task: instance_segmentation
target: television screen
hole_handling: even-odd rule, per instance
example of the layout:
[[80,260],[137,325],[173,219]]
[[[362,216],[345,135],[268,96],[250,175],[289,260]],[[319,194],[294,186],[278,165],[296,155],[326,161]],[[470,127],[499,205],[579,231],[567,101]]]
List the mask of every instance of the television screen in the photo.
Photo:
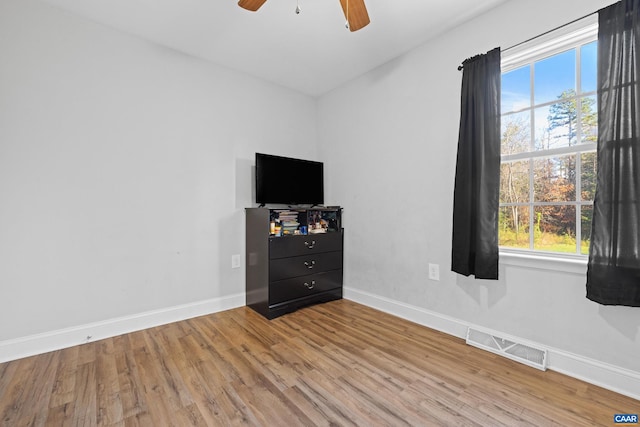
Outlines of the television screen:
[[256,203],[261,204],[271,203],[276,204],[299,205],[303,204],[320,205],[324,203],[323,163],[320,162],[256,153]]

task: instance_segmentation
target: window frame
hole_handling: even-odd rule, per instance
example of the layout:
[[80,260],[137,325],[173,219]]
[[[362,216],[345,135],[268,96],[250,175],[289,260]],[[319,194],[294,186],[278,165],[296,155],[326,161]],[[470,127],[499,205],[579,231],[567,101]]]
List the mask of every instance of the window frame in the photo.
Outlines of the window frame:
[[[576,83],[577,89],[574,99],[596,96],[598,91],[582,92],[578,83],[582,81],[581,70],[581,46],[597,41],[598,25],[597,13],[505,50],[502,54],[501,65],[501,75],[571,49],[576,49]],[[530,236],[529,248],[522,248],[499,246],[500,254],[506,256],[506,264],[522,266],[529,259],[539,260],[546,270],[551,265],[555,270],[559,262],[567,264],[573,271],[577,265],[580,271],[586,263],[588,255],[579,253],[578,249],[581,238],[580,214],[577,206],[592,206],[594,201],[581,201],[581,179],[577,179],[575,184],[576,200],[565,202],[536,202],[534,198],[534,169],[529,167],[529,200],[525,205],[529,210],[531,216],[536,206],[552,205],[556,206],[565,205],[576,206],[576,251],[572,253],[552,252],[533,248],[533,232]],[[581,154],[596,151],[597,142],[582,142],[573,146],[555,148],[538,152],[532,151],[501,156],[501,165],[506,162],[529,161],[570,154],[576,156],[576,176],[581,177]],[[538,108],[556,104],[557,99],[534,105],[534,91],[533,82],[535,77],[532,69],[531,76],[530,105],[522,109],[509,111],[510,115],[526,111],[533,111]],[[500,203],[500,207],[522,206],[517,203]],[[582,127],[578,125],[577,138],[581,138]],[[531,132],[532,143],[535,142],[535,132]],[[532,117],[532,131],[535,125]]]

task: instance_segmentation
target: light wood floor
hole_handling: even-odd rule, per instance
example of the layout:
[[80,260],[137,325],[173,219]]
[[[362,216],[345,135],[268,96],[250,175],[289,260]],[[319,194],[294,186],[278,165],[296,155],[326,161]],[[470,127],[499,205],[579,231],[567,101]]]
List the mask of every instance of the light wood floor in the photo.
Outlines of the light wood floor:
[[382,426],[479,425],[484,426],[515,425],[554,426],[613,425],[614,413],[640,413],[640,402],[551,371],[543,372],[466,345],[460,340],[345,300],[310,307],[269,322],[245,307],[2,364],[0,364],[0,425],[5,426],[140,426],[237,425],[288,426],[309,425]]

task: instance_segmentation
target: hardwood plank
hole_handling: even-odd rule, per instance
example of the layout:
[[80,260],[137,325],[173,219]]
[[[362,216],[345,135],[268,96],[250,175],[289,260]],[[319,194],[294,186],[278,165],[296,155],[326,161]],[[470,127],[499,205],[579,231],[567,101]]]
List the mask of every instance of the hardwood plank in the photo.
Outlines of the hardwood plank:
[[202,347],[214,347],[219,350],[226,350],[233,347],[233,343],[227,339],[225,335],[220,332],[219,326],[221,326],[214,316],[204,316],[186,321],[191,327],[190,333],[185,336],[191,336],[198,337],[198,341]]
[[259,377],[258,381],[251,385],[240,383],[234,384],[234,388],[237,392],[239,396],[251,410],[253,414],[257,419],[260,425],[294,426],[305,425],[311,425],[311,421],[302,410],[296,406],[276,387],[265,377]]
[[295,390],[303,396],[307,403],[324,416],[327,421],[332,425],[346,425],[353,426],[372,425],[367,417],[362,417],[356,409],[355,411],[352,404],[343,404],[350,401],[340,403],[336,398],[335,387],[329,382],[322,384],[315,379],[313,375],[308,375],[299,379],[298,384],[294,386]]
[[3,387],[0,391],[0,398],[2,403],[0,406],[0,415],[3,425],[9,426],[13,425],[26,414],[24,412],[30,409],[25,407],[27,400],[27,396],[29,392],[27,389],[29,382],[22,379],[31,379],[31,374],[36,365],[42,359],[38,356],[24,359],[17,361],[8,362],[11,366],[5,368]]
[[50,407],[44,425],[49,426],[73,426],[73,418],[75,410],[75,405],[73,402],[69,402],[56,407]]
[[53,352],[42,355],[41,363],[36,363],[30,375],[19,379],[25,382],[20,404],[23,407],[19,414],[19,418],[13,421],[14,425],[43,425],[48,416],[48,410],[55,379],[56,370],[58,366],[59,352]]
[[59,364],[54,382],[51,398],[49,404],[51,408],[71,404],[74,400],[74,393],[76,381],[76,373],[79,350],[79,346],[67,348],[60,351]]
[[97,347],[96,368],[96,377],[97,385],[96,389],[97,421],[97,425],[102,426],[108,426],[123,422],[123,410],[120,392],[119,376],[117,368],[117,363],[112,339],[107,339],[99,342]]
[[199,410],[204,422],[208,425],[227,425],[231,424],[231,420],[227,415],[221,404],[217,393],[219,384],[211,383],[209,379],[202,376],[199,370],[194,367],[187,367],[185,373],[191,380],[187,383],[190,393],[194,396],[195,404]]
[[173,373],[172,362],[159,343],[154,337],[158,332],[158,328],[153,328],[145,331],[146,346],[134,350],[134,356],[143,387],[141,389],[150,417],[155,425],[183,425],[179,422],[185,417],[181,411],[184,407],[193,403],[188,392],[181,379],[177,379]]
[[[76,374],[75,399],[74,411],[72,417],[72,425],[97,425],[98,418],[97,413],[97,392],[96,369],[94,363],[84,363],[78,367]],[[85,350],[92,348],[85,344]]]
[[127,425],[126,419],[133,423],[139,416],[148,412],[147,405],[144,398],[144,394],[143,390],[144,384],[140,378],[140,376],[134,355],[134,350],[131,344],[130,335],[124,335],[121,340],[114,340],[116,369],[118,376],[118,387],[120,399],[120,404],[122,408],[122,416]]
[[230,419],[230,425],[239,425],[254,426],[259,425],[258,419],[254,415],[253,411],[243,399],[239,396],[237,388],[235,386],[236,382],[229,384],[225,384],[220,387],[220,391],[216,394],[218,403],[226,416]]
[[51,426],[137,426],[302,425],[335,426],[389,425],[496,426],[611,425],[614,413],[637,413],[640,402],[553,371],[543,372],[467,345],[464,341],[346,300],[309,307],[269,321],[244,307],[141,331],[33,357],[0,364],[0,426],[38,425]]
[[184,357],[182,350],[167,348],[167,341],[162,332],[162,328],[153,328],[149,330],[147,335],[149,343],[155,357],[155,372],[165,392],[175,404],[177,409],[192,405],[194,402],[185,385],[185,380],[181,374],[176,362]]

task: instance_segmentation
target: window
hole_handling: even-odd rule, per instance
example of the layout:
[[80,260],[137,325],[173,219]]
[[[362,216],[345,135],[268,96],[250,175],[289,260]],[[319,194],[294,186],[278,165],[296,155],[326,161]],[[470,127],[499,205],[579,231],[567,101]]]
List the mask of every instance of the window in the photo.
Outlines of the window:
[[499,244],[502,249],[514,249],[580,255],[588,254],[596,179],[597,110],[596,85],[597,23],[581,22],[576,24],[520,48],[505,51],[502,61],[501,172],[499,226]]

